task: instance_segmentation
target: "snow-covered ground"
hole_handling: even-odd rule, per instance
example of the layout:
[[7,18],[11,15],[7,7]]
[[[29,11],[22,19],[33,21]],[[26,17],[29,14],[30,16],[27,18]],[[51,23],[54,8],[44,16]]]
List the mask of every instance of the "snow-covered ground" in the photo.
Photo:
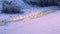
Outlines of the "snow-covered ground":
[[[49,14],[45,16],[38,18],[27,20],[20,21],[16,22],[12,22],[7,24],[3,26],[0,26],[0,34],[60,34],[60,13],[58,9],[57,12]],[[10,18],[10,16],[14,17],[18,17],[22,15],[17,14],[13,15],[15,14],[11,15],[3,14],[0,14],[0,19],[3,19]],[[26,14],[27,16],[27,14],[30,14],[35,12],[35,10],[38,12],[39,12],[39,9],[34,9],[36,10],[32,9],[32,10],[28,9],[24,9],[28,11]],[[29,10],[32,12],[29,13]],[[21,14],[24,16],[25,14]],[[41,8],[40,12],[42,10]],[[43,7],[43,9],[44,9],[44,8]],[[45,9],[46,9],[46,8],[45,7]]]
[[[26,20],[18,21],[5,24],[7,25],[0,26],[0,34],[60,34],[60,10],[57,10],[56,12],[49,14],[45,16],[33,19]],[[54,9],[52,10],[58,9],[58,8],[54,6],[41,8],[42,7],[32,7],[28,5],[24,7],[24,6],[23,4],[24,9],[21,10],[26,12],[23,14],[12,14],[14,15],[10,14],[6,15],[8,14],[0,14],[0,20],[4,20],[4,19],[18,17],[28,15],[34,13],[43,11],[48,10]]]

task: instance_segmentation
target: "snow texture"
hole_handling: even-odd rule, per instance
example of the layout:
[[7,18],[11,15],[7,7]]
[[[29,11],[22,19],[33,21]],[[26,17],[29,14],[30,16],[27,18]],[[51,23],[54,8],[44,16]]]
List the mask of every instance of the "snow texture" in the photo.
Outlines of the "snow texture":
[[[21,10],[26,12],[23,14],[7,14],[9,15],[5,14],[0,14],[0,21],[8,18],[11,18],[23,16],[31,14],[38,12],[44,11],[47,10],[52,10],[52,9],[57,11],[54,13],[49,14],[45,16],[33,19],[28,20],[24,20],[16,22],[11,22],[6,24],[2,26],[0,26],[0,34],[60,34],[60,12],[59,8],[55,6],[43,7],[33,7],[23,3],[22,0],[19,0],[20,4],[19,2],[18,5],[21,4],[20,6],[24,8]],[[22,4],[23,4],[23,5],[22,6]]]

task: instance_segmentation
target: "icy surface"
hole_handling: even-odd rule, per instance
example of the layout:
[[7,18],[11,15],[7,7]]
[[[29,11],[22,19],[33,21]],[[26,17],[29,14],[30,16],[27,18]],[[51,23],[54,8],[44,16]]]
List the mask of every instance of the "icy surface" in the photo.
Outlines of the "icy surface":
[[[0,34],[60,34],[60,10],[58,10],[54,13],[52,13],[42,17],[28,20],[24,20],[16,22],[7,23],[6,25],[2,26],[0,26]],[[24,6],[26,5],[22,5],[22,7],[25,8],[21,10],[26,12],[23,14],[12,14],[14,15],[10,14],[6,15],[8,14],[0,14],[0,20],[6,19],[7,18],[11,18],[23,16],[28,15],[34,13],[43,11],[48,10],[55,9],[53,10],[58,9],[56,6],[46,7],[43,8],[39,7],[33,7],[28,5]],[[22,2],[20,3],[22,4]]]

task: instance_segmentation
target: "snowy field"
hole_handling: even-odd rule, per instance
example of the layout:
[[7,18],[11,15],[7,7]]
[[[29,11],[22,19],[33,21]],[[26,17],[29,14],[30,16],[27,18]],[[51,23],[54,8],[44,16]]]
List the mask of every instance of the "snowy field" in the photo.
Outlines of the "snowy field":
[[[21,10],[25,12],[24,14],[0,14],[0,21],[8,18],[13,18],[27,15],[32,14],[34,13],[43,11],[48,10],[53,10],[51,9],[56,10],[56,12],[46,15],[45,16],[33,19],[25,20],[13,22],[13,21],[2,26],[0,26],[0,34],[60,34],[60,12],[59,8],[55,7],[57,6],[46,7],[42,8],[43,7],[34,7],[27,5],[28,6],[21,5],[25,8]],[[26,9],[26,7],[27,7],[27,8]]]
[[[48,14],[48,15],[39,18],[31,19],[30,20],[23,20],[23,21],[12,22],[2,26],[0,26],[0,34],[60,34],[60,13],[58,9],[57,12],[54,13]],[[13,14],[13,15],[10,15],[9,14],[7,15],[7,14],[0,14],[0,20],[2,20],[2,19],[10,18],[12,16],[12,17],[19,17],[19,16],[23,16],[28,14],[35,13],[37,11],[37,12],[39,12],[40,7],[39,9],[36,9],[36,11],[33,8],[32,10],[29,9],[27,9],[28,12],[26,14],[22,14],[23,15],[15,14],[15,15]],[[31,13],[29,13],[29,10],[31,11]],[[42,9],[40,11],[42,11]],[[44,9],[44,8],[43,8]],[[46,9],[46,8],[45,8]],[[26,9],[25,9],[26,10]]]

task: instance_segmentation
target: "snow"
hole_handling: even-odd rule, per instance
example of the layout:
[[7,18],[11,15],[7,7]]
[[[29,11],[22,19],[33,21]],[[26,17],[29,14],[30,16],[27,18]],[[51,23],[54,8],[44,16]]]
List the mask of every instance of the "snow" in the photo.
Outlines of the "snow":
[[[60,34],[60,20],[59,16],[60,18],[60,13],[58,9],[57,12],[49,14],[45,16],[38,18],[27,20],[26,20],[15,22],[8,23],[7,25],[1,26],[0,27],[0,34]],[[1,15],[0,18],[0,19],[9,18],[11,18],[9,16],[17,17],[22,16],[18,14],[13,15],[1,14],[0,15]],[[35,12],[33,10],[33,9],[31,10],[34,12],[31,12],[30,14],[32,13]],[[30,12],[26,13],[26,15],[29,14],[29,13]],[[40,10],[35,10],[38,11]],[[18,16],[18,15],[19,15],[20,16]],[[23,14],[23,16],[24,16],[24,15]]]
[[0,31],[2,34],[60,34],[60,17],[59,19],[60,15],[58,14],[49,14],[49,15],[39,18],[28,20],[23,21],[15,22],[10,23],[9,26],[3,26],[8,30],[4,30]]
[[[49,14],[42,17],[37,18],[33,19],[25,20],[14,22],[8,23],[2,26],[0,26],[0,34],[60,34],[60,11],[59,13],[60,10],[56,10],[56,12],[54,13]],[[4,19],[17,17],[28,15],[34,13],[43,11],[48,10],[54,9],[52,10],[59,9],[55,6],[47,7],[41,8],[43,7],[34,7],[27,5],[28,6],[24,7],[25,8],[21,10],[26,12],[23,14],[12,14],[14,15],[10,14],[6,15],[8,14],[0,14],[0,21]],[[23,4],[23,6],[24,6],[24,5]],[[26,9],[26,7],[27,7],[27,8]],[[11,17],[11,16],[12,16],[13,17]]]

